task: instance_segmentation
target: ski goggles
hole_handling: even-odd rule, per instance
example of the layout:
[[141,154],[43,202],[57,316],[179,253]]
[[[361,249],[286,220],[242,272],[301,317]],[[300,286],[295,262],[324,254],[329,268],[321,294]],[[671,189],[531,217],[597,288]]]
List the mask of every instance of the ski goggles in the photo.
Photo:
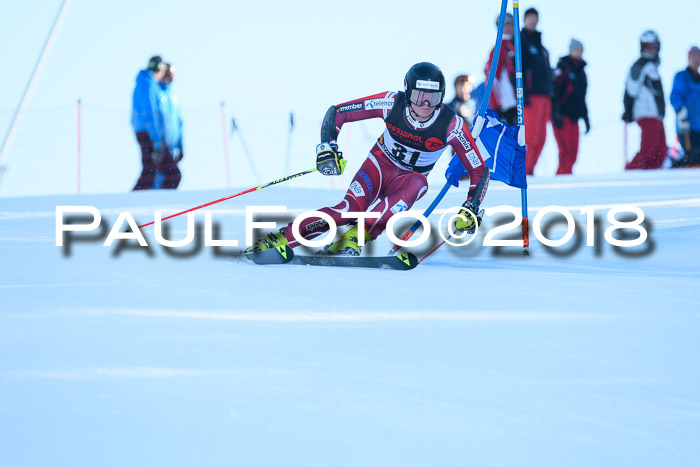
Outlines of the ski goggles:
[[437,107],[441,103],[442,99],[442,92],[437,91],[427,91],[412,89],[409,97],[411,102],[412,103],[418,106],[422,106],[425,102],[431,107]]

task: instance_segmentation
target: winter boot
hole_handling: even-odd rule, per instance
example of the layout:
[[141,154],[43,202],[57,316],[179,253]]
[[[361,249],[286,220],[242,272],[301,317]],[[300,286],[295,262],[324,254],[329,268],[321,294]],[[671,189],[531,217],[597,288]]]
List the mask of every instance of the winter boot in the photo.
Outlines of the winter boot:
[[280,231],[276,233],[271,233],[254,244],[250,247],[245,250],[245,253],[250,253],[259,252],[270,249],[282,246],[286,246],[289,242],[284,233],[284,229],[280,229]]
[[[360,256],[361,252],[361,248],[358,244],[358,227],[355,225],[341,236],[341,239],[326,246],[323,251],[326,254],[334,254],[352,256]],[[371,240],[369,233],[365,231],[365,242]]]

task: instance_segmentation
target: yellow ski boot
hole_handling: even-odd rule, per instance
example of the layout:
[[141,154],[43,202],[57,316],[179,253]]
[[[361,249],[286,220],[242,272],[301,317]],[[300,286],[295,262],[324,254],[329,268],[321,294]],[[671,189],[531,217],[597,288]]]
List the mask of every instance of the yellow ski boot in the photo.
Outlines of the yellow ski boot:
[[[326,255],[327,254],[354,256],[360,256],[361,252],[361,248],[358,243],[358,226],[356,225],[341,236],[341,239],[326,246],[323,251]],[[365,230],[365,242],[370,241],[372,236]]]
[[276,248],[281,246],[285,246],[289,244],[288,240],[282,228],[280,231],[276,233],[271,233],[254,244],[250,247],[245,250],[245,253],[254,253],[264,251],[270,249]]

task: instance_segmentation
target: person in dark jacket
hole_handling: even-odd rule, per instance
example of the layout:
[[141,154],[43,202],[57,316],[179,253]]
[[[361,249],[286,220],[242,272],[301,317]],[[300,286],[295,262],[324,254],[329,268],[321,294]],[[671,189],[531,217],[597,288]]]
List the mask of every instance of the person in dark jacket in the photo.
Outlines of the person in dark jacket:
[[678,137],[684,149],[684,155],[678,161],[674,161],[673,167],[695,167],[700,166],[700,75],[699,71],[700,65],[700,48],[693,46],[688,53],[688,67],[675,75],[670,96],[670,101],[676,113],[677,119],[677,131]]
[[475,109],[471,100],[471,94],[475,80],[474,76],[470,75],[462,74],[456,77],[454,81],[455,98],[447,104],[454,110],[456,114],[464,118],[468,127],[471,128],[472,126],[475,114]]
[[149,61],[146,69],[140,71],[136,79],[136,84],[133,95],[132,116],[132,125],[135,132],[137,141],[141,149],[142,171],[138,180],[133,190],[140,190],[151,189],[156,175],[157,166],[166,156],[168,151],[165,142],[163,118],[161,108],[164,97],[163,92],[159,84],[164,78],[166,70],[166,65],[160,56],[153,56]]
[[572,39],[569,48],[570,54],[560,58],[556,68],[553,73],[554,79],[554,96],[552,118],[554,129],[554,134],[559,150],[559,164],[556,174],[571,174],[573,166],[577,158],[579,142],[579,119],[583,119],[587,133],[591,130],[586,101],[587,83],[587,77],[584,69],[587,64],[583,59],[583,44],[576,39]]
[[532,175],[545,143],[547,124],[550,120],[552,115],[553,79],[548,50],[542,45],[541,32],[536,30],[539,18],[538,11],[534,8],[530,8],[525,11],[523,22],[524,26],[521,32],[521,41],[524,101],[525,138],[527,144],[526,169],[527,175]]
[[641,56],[632,66],[627,78],[623,100],[624,108],[622,120],[627,123],[637,122],[641,129],[641,137],[640,150],[631,161],[626,164],[625,170],[642,169],[656,169],[661,168],[668,152],[663,122],[666,104],[659,69],[659,58],[660,42],[658,34],[652,30],[647,30],[642,35],[640,39]]

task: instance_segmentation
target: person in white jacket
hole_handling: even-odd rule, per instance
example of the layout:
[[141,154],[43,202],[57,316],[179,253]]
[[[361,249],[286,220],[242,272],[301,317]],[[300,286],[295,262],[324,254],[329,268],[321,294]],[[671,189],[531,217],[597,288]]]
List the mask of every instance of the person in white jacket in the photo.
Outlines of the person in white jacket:
[[651,29],[643,33],[640,39],[641,56],[632,66],[627,78],[623,101],[624,111],[622,118],[626,123],[636,122],[641,127],[641,139],[640,150],[631,161],[626,164],[626,170],[643,169],[657,169],[661,167],[667,155],[667,147],[663,121],[666,103],[659,71],[659,58],[660,42],[658,34]]

